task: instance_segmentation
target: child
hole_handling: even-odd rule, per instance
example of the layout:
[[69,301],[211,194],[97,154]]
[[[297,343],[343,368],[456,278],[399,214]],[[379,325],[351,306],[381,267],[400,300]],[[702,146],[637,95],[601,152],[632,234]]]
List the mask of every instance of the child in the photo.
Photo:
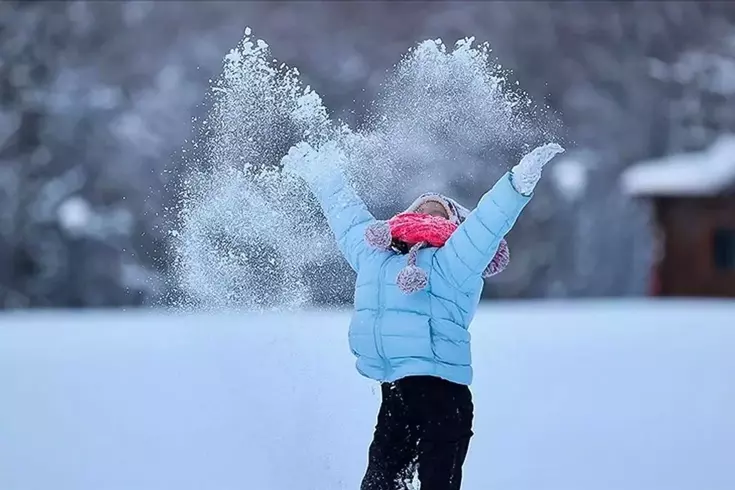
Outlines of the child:
[[472,380],[469,326],[479,304],[484,279],[499,272],[508,264],[508,251],[504,238],[530,199],[545,164],[563,150],[558,144],[547,144],[530,152],[485,194],[474,211],[470,212],[445,196],[434,194],[421,195],[406,211],[386,222],[377,221],[347,183],[339,169],[344,156],[333,142],[314,148],[307,143],[298,143],[283,160],[284,172],[305,179],[321,205],[341,252],[357,274],[354,302],[355,311],[349,329],[349,342],[359,373],[381,383],[382,400],[361,490],[393,490],[401,488],[417,472],[422,490],[460,490],[462,468],[472,435],[473,405],[469,386]]

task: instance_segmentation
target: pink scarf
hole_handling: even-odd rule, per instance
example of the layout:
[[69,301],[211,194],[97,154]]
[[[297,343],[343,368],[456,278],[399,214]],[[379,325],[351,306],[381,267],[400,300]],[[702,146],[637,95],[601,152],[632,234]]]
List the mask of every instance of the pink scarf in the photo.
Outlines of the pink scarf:
[[425,242],[433,247],[440,247],[444,245],[451,235],[457,229],[457,225],[444,218],[418,213],[403,213],[395,216],[388,221],[392,238],[403,242],[409,246],[409,248],[418,243]]

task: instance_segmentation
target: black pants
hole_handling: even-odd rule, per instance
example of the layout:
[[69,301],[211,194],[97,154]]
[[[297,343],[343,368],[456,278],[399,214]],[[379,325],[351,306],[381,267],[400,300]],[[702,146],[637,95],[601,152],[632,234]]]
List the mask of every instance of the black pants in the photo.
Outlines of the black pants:
[[361,486],[361,490],[397,490],[406,488],[405,481],[411,481],[416,469],[422,490],[459,490],[461,485],[462,469],[472,435],[473,403],[469,387],[430,376],[412,376],[390,383],[381,384],[382,401],[373,440],[370,446],[368,467]]

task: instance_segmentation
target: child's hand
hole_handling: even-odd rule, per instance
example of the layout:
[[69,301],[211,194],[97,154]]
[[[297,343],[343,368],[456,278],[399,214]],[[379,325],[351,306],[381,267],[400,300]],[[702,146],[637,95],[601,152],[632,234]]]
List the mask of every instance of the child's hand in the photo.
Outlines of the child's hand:
[[524,156],[520,162],[511,170],[512,176],[512,182],[515,189],[520,193],[527,196],[531,194],[540,179],[543,167],[555,156],[565,151],[561,146],[555,143],[549,143],[536,148]]
[[308,181],[312,181],[317,178],[331,174],[338,170],[338,165],[344,157],[338,147],[332,142],[327,143],[317,150],[313,146],[306,142],[301,142],[291,147],[287,154],[281,161],[283,172],[287,174],[296,176]]
[[316,151],[309,143],[301,142],[290,148],[287,154],[282,158],[281,162],[284,173],[306,179],[311,172],[309,168],[313,166],[313,161]]

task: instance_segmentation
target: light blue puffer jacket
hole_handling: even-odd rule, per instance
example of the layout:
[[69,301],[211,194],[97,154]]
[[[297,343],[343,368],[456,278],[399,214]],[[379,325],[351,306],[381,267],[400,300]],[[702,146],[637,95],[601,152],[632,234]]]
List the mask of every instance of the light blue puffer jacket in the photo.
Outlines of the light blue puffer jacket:
[[432,375],[457,383],[469,385],[473,378],[469,327],[478,306],[483,285],[482,273],[493,257],[501,240],[513,226],[519,215],[531,198],[518,193],[511,183],[511,173],[506,173],[484,197],[442,248],[426,248],[419,251],[416,265],[428,272],[427,288],[412,294],[405,294],[396,286],[396,276],[406,265],[406,256],[378,250],[365,243],[364,230],[376,220],[338,171],[328,175],[309,179],[309,184],[327,218],[340,250],[357,275],[354,299],[354,313],[349,329],[349,346],[357,358],[356,367],[363,376],[382,382],[388,382],[412,375]]

